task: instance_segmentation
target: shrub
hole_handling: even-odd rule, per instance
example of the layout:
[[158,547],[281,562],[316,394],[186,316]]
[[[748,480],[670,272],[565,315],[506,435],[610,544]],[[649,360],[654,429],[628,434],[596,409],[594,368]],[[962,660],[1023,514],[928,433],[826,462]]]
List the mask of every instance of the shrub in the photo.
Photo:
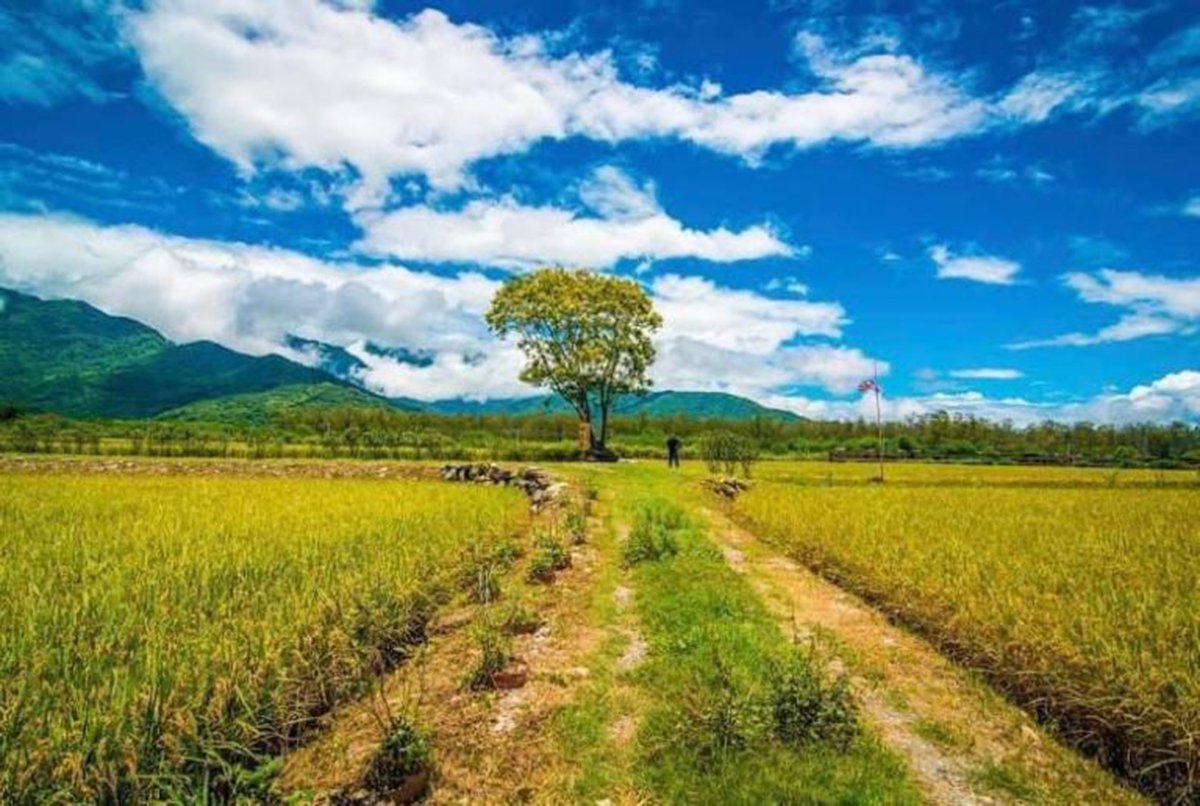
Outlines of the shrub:
[[[369,764],[365,780],[368,786],[377,792],[395,792],[399,790],[402,795],[401,802],[413,802],[422,795],[427,785],[427,778],[421,775],[427,772],[430,764],[431,746],[429,739],[406,719],[402,717],[392,720],[384,740]],[[414,781],[415,776],[422,777]]]
[[774,735],[781,743],[798,746],[814,743],[827,743],[844,750],[859,733],[856,710],[846,678],[842,676],[831,680],[822,673],[818,659],[812,650],[798,647],[773,669],[770,682],[770,696]]
[[710,473],[716,474],[723,471],[727,475],[734,475],[740,470],[747,477],[751,476],[752,465],[759,459],[759,446],[755,440],[729,431],[712,431],[700,436],[700,453]]

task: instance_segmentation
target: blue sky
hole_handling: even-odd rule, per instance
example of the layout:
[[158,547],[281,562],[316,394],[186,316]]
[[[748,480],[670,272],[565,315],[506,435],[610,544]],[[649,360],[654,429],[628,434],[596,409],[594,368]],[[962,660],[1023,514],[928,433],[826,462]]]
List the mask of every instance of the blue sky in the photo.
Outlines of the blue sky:
[[[287,343],[288,333],[345,346],[365,360],[362,382],[384,393],[424,398],[528,394],[516,379],[520,354],[489,337],[479,318],[498,281],[541,264],[583,265],[637,277],[666,316],[655,377],[660,388],[726,390],[817,417],[854,417],[867,410],[853,387],[878,366],[890,417],[946,409],[1026,422],[1050,417],[1110,421],[1200,419],[1200,12],[1194,3],[872,2],[449,2],[438,5],[358,0],[172,0],[125,3],[52,0],[0,9],[0,283],[47,296],[84,298],[105,310],[137,317],[179,340],[210,338],[245,351],[314,360]],[[367,349],[368,341],[434,356],[416,366]]]

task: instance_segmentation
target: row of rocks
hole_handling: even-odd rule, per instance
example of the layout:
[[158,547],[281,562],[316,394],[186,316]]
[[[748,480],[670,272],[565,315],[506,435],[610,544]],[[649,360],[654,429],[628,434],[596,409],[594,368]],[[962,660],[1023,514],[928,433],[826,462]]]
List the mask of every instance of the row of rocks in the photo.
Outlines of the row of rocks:
[[519,488],[529,497],[532,507],[536,510],[556,501],[562,497],[566,490],[565,483],[554,481],[550,474],[540,468],[528,467],[513,471],[492,463],[469,463],[467,464],[449,464],[442,467],[440,472],[441,478],[447,481],[513,486]]
[[718,479],[706,479],[701,483],[709,490],[728,499],[733,500],[742,492],[749,489],[749,484],[742,480],[732,477],[726,477]]

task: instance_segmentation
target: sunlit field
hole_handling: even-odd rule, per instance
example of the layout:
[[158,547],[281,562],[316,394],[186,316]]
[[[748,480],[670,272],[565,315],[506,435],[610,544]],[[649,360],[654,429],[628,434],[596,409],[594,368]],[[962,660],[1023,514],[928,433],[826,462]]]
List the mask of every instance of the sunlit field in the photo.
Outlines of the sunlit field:
[[884,485],[867,484],[873,465],[764,464],[755,470],[762,481],[736,502],[736,513],[748,526],[818,571],[854,590],[927,635],[954,656],[983,671],[1007,693],[1055,725],[1071,741],[1106,758],[1107,762],[1161,797],[1196,796],[1200,773],[1200,508],[1200,485],[1195,473],[1066,469],[888,466]]
[[183,799],[230,790],[222,776],[240,776],[300,737],[334,704],[368,691],[373,676],[401,659],[421,633],[431,609],[448,595],[469,563],[499,548],[525,525],[528,507],[515,490],[413,481],[0,475],[0,679],[0,802]]
[[[887,462],[883,468],[887,486],[993,486],[1039,488],[1055,487],[1064,488],[1086,487],[1117,488],[1182,488],[1200,490],[1200,470],[1163,470],[1147,468],[1088,467],[897,462]],[[847,485],[858,486],[878,476],[879,464],[865,461],[841,462],[809,461],[805,462],[765,461],[754,465],[753,475],[761,480],[811,486]]]

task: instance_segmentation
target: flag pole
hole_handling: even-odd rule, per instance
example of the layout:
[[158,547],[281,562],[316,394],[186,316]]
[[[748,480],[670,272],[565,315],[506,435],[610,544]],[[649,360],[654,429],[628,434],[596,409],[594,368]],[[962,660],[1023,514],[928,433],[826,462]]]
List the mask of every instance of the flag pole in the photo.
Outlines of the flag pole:
[[874,392],[875,396],[877,419],[877,456],[879,468],[879,482],[884,482],[884,466],[882,425],[881,418],[880,387],[878,383],[878,371],[877,362],[875,362],[873,370]]

